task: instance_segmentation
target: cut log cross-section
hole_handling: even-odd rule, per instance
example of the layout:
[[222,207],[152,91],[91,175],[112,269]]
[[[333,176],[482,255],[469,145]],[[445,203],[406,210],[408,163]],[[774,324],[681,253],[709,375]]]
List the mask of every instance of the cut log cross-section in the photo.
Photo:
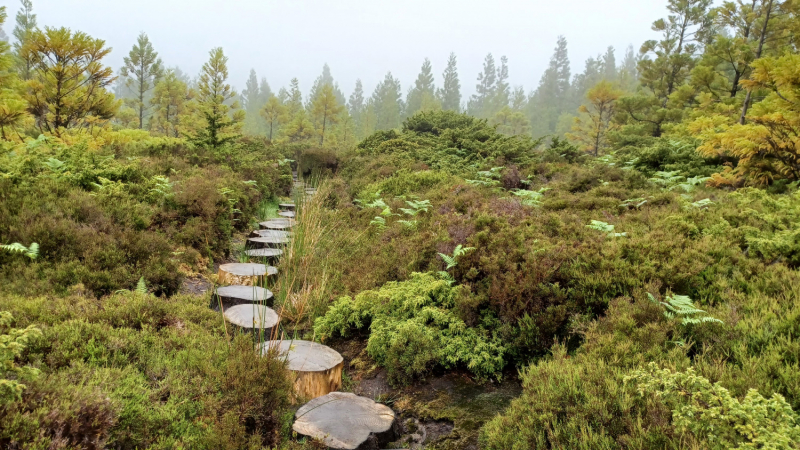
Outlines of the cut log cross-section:
[[295,211],[296,209],[296,205],[293,203],[282,203],[278,205],[281,210],[290,211]]
[[280,249],[286,245],[291,241],[287,238],[273,237],[253,237],[247,239],[247,246],[250,248],[276,248]]
[[251,233],[249,237],[271,237],[282,238],[286,239],[291,237],[291,232],[287,231],[275,230],[271,230],[267,229],[265,230],[259,229],[261,230],[255,230]]
[[233,285],[254,286],[263,285],[265,277],[277,275],[277,269],[273,267],[262,264],[248,263],[232,263],[220,265],[218,272],[218,284],[223,285]]
[[287,359],[288,367],[295,376],[295,393],[298,398],[311,399],[325,395],[341,388],[342,380],[343,358],[339,353],[327,346],[309,341],[296,340],[266,341],[261,348],[265,354],[272,350],[277,352]]
[[281,211],[277,214],[280,216],[286,218],[295,218],[296,215],[295,212],[291,211]]
[[272,337],[273,333],[277,333],[277,326],[279,322],[279,317],[275,311],[268,307],[254,304],[246,305],[242,304],[231,307],[224,311],[224,317],[229,322],[249,332],[257,333],[268,338]]
[[395,415],[391,408],[365,397],[359,397],[352,393],[334,392],[312,400],[297,410],[293,430],[300,435],[321,440],[329,449],[340,450],[373,450],[382,449],[395,438]]
[[262,248],[258,249],[245,250],[245,253],[252,258],[256,258],[257,261],[261,261],[264,260],[272,262],[276,261],[283,255],[283,250],[271,248]]
[[236,305],[247,305],[258,304],[270,306],[274,303],[274,297],[272,292],[262,287],[254,286],[235,285],[233,286],[224,286],[216,288],[216,294],[211,301],[211,308],[219,312],[220,302],[224,311]]
[[284,218],[279,219],[272,219],[259,223],[261,228],[267,230],[288,230],[296,226],[296,222],[294,219]]

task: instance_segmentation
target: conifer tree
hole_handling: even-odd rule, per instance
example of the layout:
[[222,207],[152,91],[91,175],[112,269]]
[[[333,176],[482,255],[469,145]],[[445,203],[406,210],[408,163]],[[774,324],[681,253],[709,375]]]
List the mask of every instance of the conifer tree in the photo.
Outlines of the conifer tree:
[[555,133],[560,115],[569,109],[570,101],[570,81],[571,75],[566,38],[559,36],[556,48],[548,66],[540,81],[539,85],[528,102],[532,131],[535,137]]
[[625,56],[619,68],[618,73],[619,83],[622,89],[627,92],[634,92],[638,86],[638,58],[632,45],[627,47]]
[[365,113],[365,107],[366,109],[363,87],[361,80],[357,78],[355,88],[348,101],[348,111],[353,121],[353,125],[358,138],[365,137],[362,133],[363,129],[363,121]]
[[209,53],[209,60],[203,65],[198,85],[198,99],[199,109],[204,119],[204,125],[195,138],[195,142],[212,149],[218,149],[224,145],[238,138],[244,116],[244,111],[239,110],[239,104],[235,100],[236,95],[228,82],[228,70],[227,65],[228,59],[224,54],[223,49],[219,47],[212,49]]
[[311,113],[314,120],[318,125],[318,133],[320,138],[319,145],[323,146],[325,137],[331,126],[339,122],[340,115],[345,108],[339,102],[337,98],[332,85],[326,84],[320,88],[319,92],[311,106]]
[[344,104],[346,100],[343,93],[339,89],[338,85],[334,80],[331,73],[330,68],[326,62],[323,67],[321,75],[315,80],[308,98],[308,109],[310,110],[314,102],[321,93],[322,90],[325,85],[331,85],[335,96],[340,104]]
[[485,117],[491,111],[491,103],[494,99],[496,91],[497,72],[493,55],[490,52],[485,58],[482,71],[478,76],[478,83],[476,86],[476,92],[471,98],[469,102],[468,109],[471,115],[478,117]]
[[509,75],[508,62],[508,58],[502,55],[500,67],[497,70],[496,92],[495,92],[490,113],[493,114],[509,105],[510,95],[510,86],[508,82]]
[[16,25],[12,33],[16,40],[14,44],[14,51],[17,56],[16,64],[18,73],[22,80],[27,80],[31,78],[31,73],[33,61],[22,57],[22,47],[28,42],[31,35],[37,28],[37,23],[36,14],[33,14],[33,6],[31,0],[20,0],[21,6],[16,15]]
[[602,56],[603,78],[606,80],[611,81],[615,81],[617,78],[617,70],[615,50],[613,46],[608,46],[606,53]]
[[155,107],[151,121],[152,129],[165,135],[175,137],[179,137],[187,132],[189,127],[189,117],[194,111],[194,106],[192,102],[194,96],[184,81],[179,78],[175,70],[170,69],[157,83],[150,103]]
[[417,78],[414,85],[410,90],[407,97],[406,107],[406,115],[410,116],[423,109],[423,104],[430,105],[434,98],[435,92],[434,77],[432,71],[432,66],[429,59],[425,58],[420,73]]
[[[11,53],[9,44],[5,41],[0,41],[0,137],[5,140],[9,139],[12,131],[16,131],[17,128],[27,116],[26,107],[27,105],[19,94],[20,86],[20,82],[17,75],[12,69],[15,62],[14,57]],[[0,28],[4,24],[7,18],[6,6],[0,7]]]
[[401,120],[404,106],[401,96],[401,86],[399,80],[395,79],[389,71],[383,81],[379,83],[374,92],[371,99],[375,115],[375,129],[380,130],[385,130],[399,127]]
[[299,81],[297,78],[293,78],[290,82],[290,90],[288,91],[283,90],[285,99],[281,98],[286,106],[286,114],[292,119],[303,107],[303,103],[302,94],[299,87]]
[[525,111],[527,106],[528,99],[522,86],[516,86],[511,95],[510,102],[510,106],[513,110],[518,111]]
[[262,77],[260,83],[259,88],[259,92],[258,105],[262,105],[266,104],[269,99],[274,95],[265,77]]
[[248,79],[241,93],[242,103],[243,110],[246,112],[244,124],[244,131],[249,134],[258,134],[261,130],[263,123],[260,119],[259,113],[263,105],[259,81],[255,70],[251,69]]
[[275,135],[279,124],[282,117],[285,117],[285,108],[284,106],[278,97],[273,95],[269,99],[261,110],[261,115],[267,123],[267,137],[271,143]]
[[437,91],[437,95],[443,109],[453,111],[460,112],[461,108],[461,100],[460,83],[457,71],[457,59],[455,54],[451,53],[445,70],[443,74],[443,87]]
[[131,102],[138,115],[139,121],[138,125],[140,129],[144,129],[144,121],[146,113],[150,106],[146,98],[157,82],[163,71],[162,63],[154,49],[146,33],[141,33],[138,37],[136,43],[124,60],[124,65],[120,73],[127,78],[127,86],[135,92],[136,98]]
[[622,93],[610,82],[605,79],[589,90],[586,96],[587,103],[578,108],[580,115],[575,118],[571,133],[567,133],[567,138],[578,145],[584,150],[597,157],[607,145],[608,133],[614,126],[612,120],[616,112],[616,103]]
[[73,32],[66,28],[53,28],[47,27],[43,30],[35,30],[29,37],[28,43],[22,47],[21,57],[32,61],[31,79],[28,83],[28,89],[24,97],[28,104],[28,110],[35,118],[40,131],[52,133],[60,137],[65,129],[91,126],[98,121],[112,119],[119,108],[119,103],[107,89],[114,81],[112,68],[103,65],[103,58],[109,54],[112,49],[105,47],[105,41],[93,38],[82,32]]

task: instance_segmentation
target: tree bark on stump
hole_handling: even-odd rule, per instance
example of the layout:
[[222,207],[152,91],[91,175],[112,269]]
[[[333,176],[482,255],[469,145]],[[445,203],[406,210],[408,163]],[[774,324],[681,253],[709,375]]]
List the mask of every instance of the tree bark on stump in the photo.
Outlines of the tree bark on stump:
[[277,275],[277,269],[263,264],[245,263],[233,263],[220,265],[218,272],[218,285],[234,285],[253,286],[264,285],[265,277]]
[[291,211],[296,211],[296,205],[293,203],[283,203],[279,204],[279,206],[282,210]]
[[295,377],[294,383],[296,399],[311,399],[325,395],[341,388],[342,380],[343,358],[339,353],[327,346],[309,341],[295,340],[273,340],[262,344],[262,352],[266,354],[271,351],[277,351],[281,358],[286,358],[288,365],[288,369],[292,371]]

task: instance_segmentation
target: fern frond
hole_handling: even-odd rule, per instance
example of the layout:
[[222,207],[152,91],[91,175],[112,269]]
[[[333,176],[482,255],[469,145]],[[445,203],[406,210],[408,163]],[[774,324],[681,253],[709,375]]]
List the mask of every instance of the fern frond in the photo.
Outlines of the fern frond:
[[449,273],[445,271],[439,271],[438,274],[441,279],[447,282],[452,286],[455,282],[455,280],[450,273]]
[[141,277],[137,284],[135,291],[137,293],[143,295],[147,295],[148,291],[144,277]]
[[439,253],[439,255],[444,261],[447,265],[446,270],[448,270],[452,268],[457,266],[457,262],[455,258],[445,254]]

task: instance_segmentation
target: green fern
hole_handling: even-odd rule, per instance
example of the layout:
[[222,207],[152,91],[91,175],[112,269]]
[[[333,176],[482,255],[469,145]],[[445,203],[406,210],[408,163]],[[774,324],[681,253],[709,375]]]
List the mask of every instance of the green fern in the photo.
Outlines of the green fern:
[[697,308],[693,303],[690,297],[686,296],[670,294],[665,297],[665,301],[658,301],[652,294],[648,293],[648,297],[651,301],[664,307],[665,308],[664,315],[669,319],[680,318],[683,325],[706,323],[710,322],[723,323],[722,321],[711,316],[708,316],[706,311]]
[[32,260],[38,259],[39,254],[39,247],[38,243],[32,243],[29,248],[19,243],[12,243],[14,244],[0,245],[0,249],[1,249],[15,253],[21,253]]
[[537,191],[524,190],[522,189],[514,191],[513,194],[519,197],[522,204],[524,205],[538,207],[542,205],[541,200],[543,196],[546,191],[550,190],[550,188],[542,188]]
[[610,237],[626,237],[627,233],[625,232],[621,233],[615,232],[615,226],[602,221],[592,220],[590,224],[585,227],[606,233]]
[[453,255],[451,256],[440,253],[438,253],[447,265],[446,270],[449,270],[457,266],[457,259],[462,256],[475,249],[474,247],[463,247],[460,243],[454,250]]
[[386,228],[386,222],[385,218],[380,216],[376,216],[370,223],[371,226],[377,226],[378,229],[382,230]]
[[141,277],[138,282],[136,287],[135,292],[142,295],[147,295],[148,291],[144,277]]

